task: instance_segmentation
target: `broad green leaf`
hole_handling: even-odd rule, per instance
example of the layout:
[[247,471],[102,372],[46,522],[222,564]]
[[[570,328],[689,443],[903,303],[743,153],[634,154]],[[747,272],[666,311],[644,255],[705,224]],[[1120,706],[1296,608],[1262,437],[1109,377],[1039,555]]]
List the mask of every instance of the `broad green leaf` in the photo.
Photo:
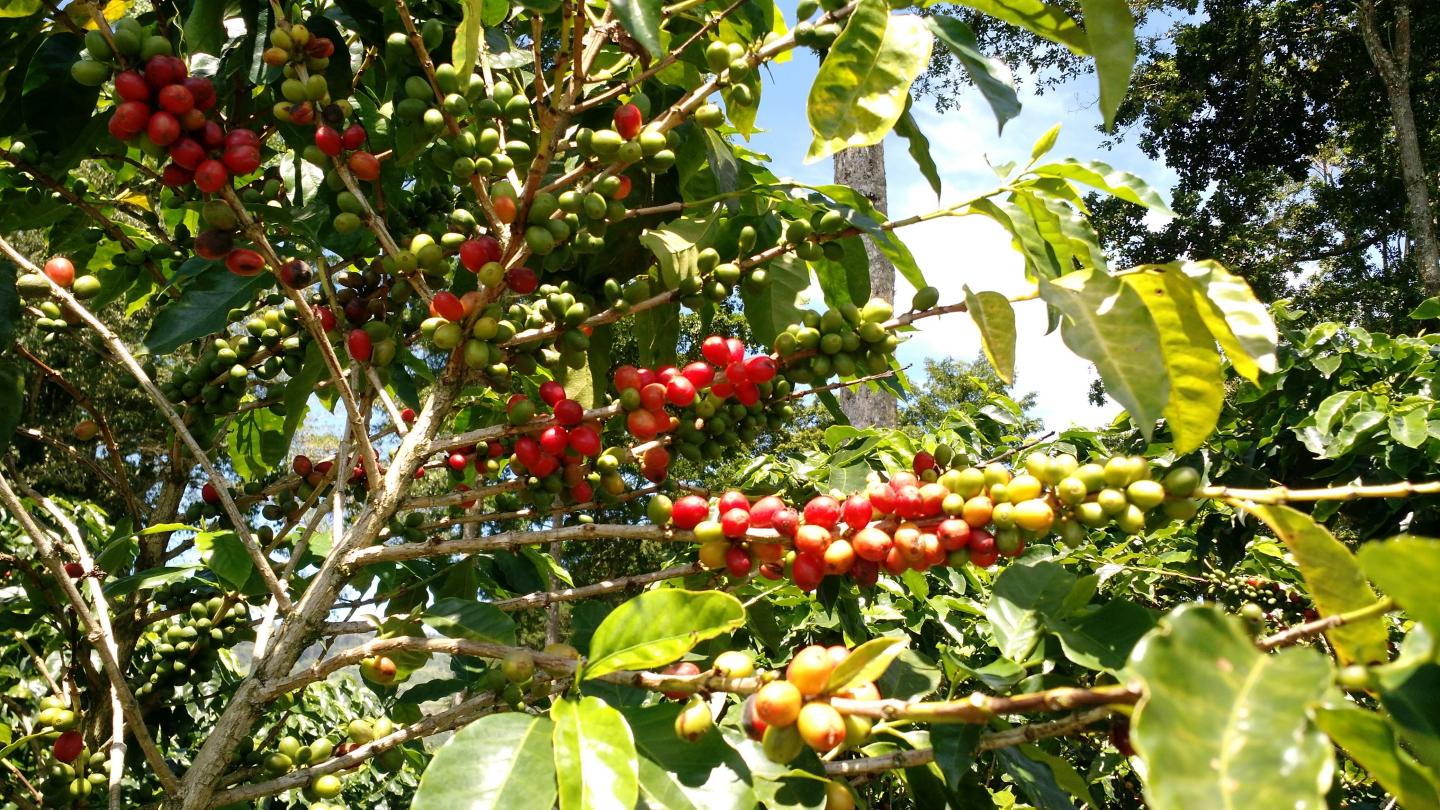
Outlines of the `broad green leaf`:
[[[1085,33],[1072,18],[1061,9],[1038,0],[956,0],[956,4],[976,10],[995,18],[1027,30],[1041,37],[1066,47],[1074,54],[1082,56],[1089,55],[1091,43]],[[931,0],[926,6],[933,5],[941,0]]]
[[511,617],[492,604],[453,597],[438,600],[421,615],[421,621],[444,636],[505,645],[516,645],[515,622]]
[[850,236],[835,242],[843,248],[843,257],[837,262],[823,256],[810,264],[827,306],[833,309],[849,304],[859,307],[864,305],[870,298],[870,270],[867,252],[860,236]]
[[285,406],[285,414],[281,440],[287,452],[292,443],[294,434],[308,413],[310,396],[316,389],[320,381],[328,376],[328,367],[318,344],[311,340],[306,347],[305,356],[300,370],[284,388],[283,399]]
[[718,219],[686,219],[673,221],[659,228],[647,229],[639,237],[639,241],[655,255],[660,266],[662,283],[668,290],[678,287],[683,279],[698,276],[697,260],[700,244],[706,240]]
[[983,351],[999,378],[1007,384],[1013,383],[1016,343],[1015,318],[1012,303],[1002,294],[992,291],[972,292],[967,285],[964,289],[967,309],[980,333]]
[[201,52],[219,56],[226,39],[224,24],[225,0],[196,0],[192,6],[184,21],[184,33],[186,49],[189,53]]
[[[1377,600],[1353,554],[1323,527],[1313,521],[1309,516],[1290,507],[1247,504],[1244,508],[1266,523],[1287,546],[1297,563],[1316,608],[1323,617],[1373,606]],[[1388,634],[1382,616],[1334,627],[1326,632],[1342,663],[1376,663],[1388,660]]]
[[684,703],[664,702],[656,705],[624,707],[620,709],[632,730],[639,759],[639,788],[646,807],[662,810],[748,810],[756,805],[756,798],[750,784],[751,775],[743,759],[725,743],[722,734],[714,730],[697,741],[678,744],[675,733],[675,720]]
[[730,594],[714,591],[690,591],[678,589],[661,589],[644,593],[622,604],[609,614],[596,630],[590,642],[590,657],[584,672],[587,679],[623,669],[645,669],[669,663],[679,658],[701,641],[732,631],[743,625],[745,614],[740,601]]
[[1399,806],[1408,810],[1415,808],[1440,808],[1440,789],[1434,775],[1420,765],[1401,747],[1393,729],[1382,715],[1347,704],[1332,707],[1318,708],[1314,711],[1315,722],[1352,759],[1362,766],[1385,790],[1396,798]]
[[276,414],[268,408],[252,408],[239,414],[232,421],[225,437],[228,455],[236,472],[243,480],[252,481],[268,475],[285,456],[289,446],[289,438],[284,431],[288,418]]
[[1062,270],[1054,250],[1041,235],[1038,225],[1029,212],[1012,202],[985,199],[971,203],[970,209],[993,219],[1011,233],[1020,252],[1026,260],[1028,277],[1057,278]]
[[1315,649],[1294,647],[1270,655],[1258,652],[1240,620],[1208,606],[1186,605],[1172,613],[1136,647],[1129,669],[1143,682],[1145,694],[1132,719],[1131,740],[1146,766],[1145,795],[1153,810],[1187,810],[1199,806],[1218,808],[1321,808],[1334,771],[1333,753],[1325,737],[1311,726],[1306,709],[1331,687],[1331,666]]
[[1396,441],[1409,448],[1417,449],[1428,440],[1428,407],[1414,407],[1402,413],[1397,411],[1390,415],[1388,422],[1390,434]]
[[168,304],[158,312],[143,342],[152,355],[163,355],[171,353],[182,344],[194,339],[212,334],[224,328],[231,309],[248,303],[257,292],[271,285],[274,279],[266,272],[249,278],[231,273],[221,265],[215,264],[200,272],[184,289],[179,299]]
[[978,745],[984,726],[977,724],[935,724],[930,730],[930,740],[934,756],[934,762],[939,768],[946,784],[952,791],[957,789],[974,763]]
[[1116,399],[1129,413],[1142,434],[1148,439],[1169,398],[1170,388],[1157,328],[1143,301],[1133,290],[1111,275],[1090,270],[1068,274],[1055,281],[1040,280],[1040,296],[1063,315],[1061,330],[1063,341],[1074,353],[1096,364],[1108,394]]
[[1136,57],[1135,20],[1126,0],[1081,0],[1081,8],[1091,52],[1095,60],[1097,77],[1099,81],[1099,101],[1106,131],[1110,130],[1128,88]]
[[1419,320],[1424,320],[1440,318],[1440,297],[1431,297],[1424,301],[1409,313],[1408,317]]
[[1279,340],[1278,331],[1265,305],[1258,300],[1249,286],[1243,279],[1231,273],[1217,262],[1206,260],[1179,262],[1178,266],[1196,285],[1202,300],[1196,303],[1211,331],[1237,371],[1252,382],[1258,382],[1258,372],[1274,373],[1277,367],[1276,348]]
[[207,567],[223,582],[238,590],[243,588],[256,568],[239,537],[234,532],[222,531],[220,532],[200,532],[195,538],[195,545]]
[[456,30],[452,48],[451,62],[464,82],[473,73],[483,41],[485,0],[461,0],[461,22]]
[[558,698],[552,706],[554,764],[559,783],[559,810],[612,810],[634,807],[638,799],[638,767],[637,754],[631,730],[623,715],[596,696],[577,699]]
[[[926,24],[931,31],[954,55],[989,104],[997,120],[997,131],[1003,133],[1004,125],[1020,113],[1021,107],[1010,70],[1002,61],[985,56],[980,50],[974,33],[968,25],[957,19],[941,14],[935,14],[925,18]],[[938,181],[932,183],[938,193]]]
[[809,271],[804,263],[787,254],[767,264],[769,283],[759,290],[752,290],[750,285],[741,285],[740,292],[746,320],[756,341],[768,346],[784,328],[800,319],[802,309],[799,303],[805,290],[809,287]]
[[571,368],[567,365],[563,365],[556,371],[556,381],[560,382],[565,390],[567,397],[574,400],[587,408],[596,407],[605,403],[598,401],[594,378],[587,353],[583,356],[585,362],[578,368]]
[[840,185],[802,186],[791,184],[784,184],[791,187],[808,189],[823,195],[841,206],[840,211],[848,224],[862,230],[869,239],[894,266],[897,273],[917,289],[928,285],[912,253],[894,231],[882,229],[881,224],[888,220],[885,215],[877,210],[869,198],[848,187]]
[[899,637],[885,637],[881,636],[868,641],[853,649],[849,655],[832,673],[826,688],[826,692],[834,692],[851,686],[878,680],[885,672],[891,664],[908,645],[908,639]]
[[1440,540],[1404,536],[1382,542],[1372,542],[1362,545],[1356,555],[1366,576],[1413,618],[1423,624],[1435,635],[1440,635],[1440,601],[1435,598],[1435,584],[1440,581]]
[[932,190],[938,198],[941,193],[941,181],[938,169],[931,154],[929,141],[912,115],[913,98],[909,98],[903,113],[894,126],[895,133],[907,142],[907,151]]
[[1068,158],[1061,161],[1039,165],[1029,169],[1032,174],[1048,177],[1056,177],[1090,186],[1110,196],[1169,215],[1174,214],[1161,196],[1140,177],[1129,172],[1115,169],[1107,164],[1097,161],[1082,161]]
[[911,83],[928,64],[933,38],[922,19],[913,15],[891,15],[886,0],[860,0],[818,70],[809,95],[807,113],[814,137],[805,160],[808,164],[846,148],[872,145],[879,142],[893,127],[905,109]]
[[0,362],[0,456],[4,455],[8,450],[13,438],[15,429],[19,426],[23,415],[25,383],[25,376],[19,367],[9,362]]
[[1215,429],[1224,401],[1224,371],[1214,339],[1194,304],[1193,287],[1188,277],[1176,272],[1147,271],[1122,275],[1122,280],[1140,296],[1159,331],[1160,344],[1170,383],[1170,395],[1163,412],[1167,425],[1173,436],[1174,452],[1184,455],[1198,449]]
[[1377,668],[1380,701],[1384,709],[1388,711],[1395,727],[1417,759],[1434,772],[1440,773],[1440,665],[1431,661],[1423,661],[1401,666],[1392,666]]
[[990,623],[996,644],[1004,656],[1013,661],[1025,661],[1044,635],[1046,619],[1059,614],[1077,577],[1057,564],[1047,561],[1035,563],[1016,563],[1005,568],[995,580],[985,614]]
[[518,712],[487,715],[460,730],[441,747],[424,770],[411,807],[416,810],[552,810],[557,796],[555,762],[551,741],[554,728],[550,718]]
[[1058,639],[1067,658],[1080,665],[1090,669],[1117,672],[1123,668],[1135,646],[1155,625],[1155,618],[1149,610],[1134,602],[1115,600],[1103,604],[1093,611],[1079,617],[1052,624],[1051,629]]
[[42,4],[37,0],[0,0],[0,18],[14,18],[31,16],[40,10]]
[[624,29],[654,57],[661,57],[664,53],[660,39],[660,29],[662,4],[661,0],[612,0],[611,7]]

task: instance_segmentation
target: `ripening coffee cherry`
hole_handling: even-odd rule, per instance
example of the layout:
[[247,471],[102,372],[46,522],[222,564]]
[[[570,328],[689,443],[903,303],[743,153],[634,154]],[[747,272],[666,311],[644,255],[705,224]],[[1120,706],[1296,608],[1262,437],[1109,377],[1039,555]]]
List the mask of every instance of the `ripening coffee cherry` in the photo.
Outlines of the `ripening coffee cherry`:
[[640,134],[643,123],[643,115],[637,106],[631,102],[618,107],[613,116],[615,129],[624,140],[630,140],[635,138]]
[[754,695],[755,717],[769,727],[788,726],[795,722],[801,710],[803,698],[798,688],[787,680],[777,680],[765,684]]
[[806,744],[818,752],[830,751],[843,743],[846,738],[846,729],[844,719],[838,710],[825,701],[814,701],[804,705],[798,714],[796,726]]
[[58,286],[68,289],[73,285],[75,278],[75,267],[69,259],[64,257],[55,257],[46,262],[43,269],[44,274]]
[[398,671],[395,662],[387,656],[382,655],[363,659],[360,664],[360,670],[362,677],[371,682],[381,685],[389,685],[395,681]]
[[[701,671],[694,662],[677,662],[664,669],[661,673],[667,675],[689,676],[698,675]],[[688,690],[662,692],[663,695],[671,699],[678,700],[684,699],[694,691]]]
[[694,530],[701,521],[705,520],[709,513],[709,504],[705,499],[695,495],[687,495],[675,501],[671,516],[671,519],[676,527],[685,530]]
[[693,695],[677,716],[675,722],[675,733],[680,739],[689,742],[695,742],[710,732],[714,725],[713,717],[705,700],[698,695]]
[[752,676],[755,671],[754,662],[751,656],[746,652],[737,650],[730,650],[722,653],[715,658],[713,668],[717,674],[731,678],[744,678]]
[[340,133],[332,127],[321,125],[316,130],[314,138],[315,144],[325,155],[332,157],[340,155],[343,148],[342,137]]
[[63,763],[69,763],[78,758],[84,749],[84,742],[83,737],[79,731],[72,730],[64,732],[56,738],[52,746],[52,753],[55,759]]
[[790,762],[802,752],[805,746],[805,742],[795,725],[777,726],[772,725],[765,730],[762,739],[762,750],[766,757],[777,764],[786,764]]
[[818,645],[804,647],[794,655],[786,670],[786,680],[792,684],[804,695],[817,695],[823,692],[834,669],[835,663],[825,648]]
[[372,182],[379,179],[380,173],[380,165],[378,159],[371,153],[364,151],[356,151],[351,154],[347,160],[347,165],[351,172],[360,180]]

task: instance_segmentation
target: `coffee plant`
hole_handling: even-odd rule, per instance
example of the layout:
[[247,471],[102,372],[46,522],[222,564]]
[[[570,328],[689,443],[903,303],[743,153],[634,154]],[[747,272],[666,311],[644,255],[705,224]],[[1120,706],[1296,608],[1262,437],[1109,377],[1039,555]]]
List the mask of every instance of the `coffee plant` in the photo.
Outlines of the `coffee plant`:
[[[984,193],[921,215],[891,220],[855,189],[783,180],[749,146],[767,74],[782,82],[796,47],[821,57],[807,102],[812,162],[898,134],[938,197],[942,184],[909,90],[937,42],[955,54],[1004,124],[1019,104],[1006,68],[981,54],[969,26],[943,10],[875,0],[801,0],[791,20],[768,0],[432,0],[16,2],[0,11],[6,59],[0,107],[0,558],[0,760],[5,807],[619,808],[1094,807],[1440,807],[1440,667],[1434,646],[1440,542],[1400,533],[1440,485],[1413,482],[1434,467],[1433,341],[1344,332],[1286,335],[1240,277],[1203,258],[1112,267],[1088,218],[1087,192],[1169,212],[1142,179],[1100,163],[1051,157],[1058,126]],[[864,385],[908,395],[896,349],[923,320],[966,312],[999,379],[1014,377],[1016,307],[1043,308],[1078,362],[1091,363],[1127,418],[1107,431],[1014,436],[1016,407],[956,411],[932,434],[835,424],[809,454],[765,453],[811,399],[838,413],[835,390]],[[944,303],[903,241],[907,225],[959,216],[985,216],[1011,233],[1033,292],[1012,298],[984,289]],[[961,4],[1093,58],[1105,125],[1121,103],[1134,59],[1134,23],[1124,0],[1081,0],[1083,23],[1039,0],[962,0]],[[870,294],[868,242],[917,290],[908,310]],[[1342,479],[1320,461],[1368,458],[1384,443],[1387,463]],[[1383,520],[1364,522],[1350,501],[1388,503]]]

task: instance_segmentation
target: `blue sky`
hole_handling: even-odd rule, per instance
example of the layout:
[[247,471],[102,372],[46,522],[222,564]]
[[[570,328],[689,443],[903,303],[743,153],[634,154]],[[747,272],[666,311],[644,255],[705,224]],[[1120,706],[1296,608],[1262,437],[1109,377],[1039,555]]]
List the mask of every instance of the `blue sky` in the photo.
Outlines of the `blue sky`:
[[[1028,160],[1033,143],[1057,122],[1063,126],[1052,156],[1102,161],[1139,175],[1165,194],[1175,181],[1172,173],[1129,144],[1103,149],[1095,79],[1088,75],[1038,95],[1021,88],[1022,111],[999,136],[992,113],[978,92],[968,87],[958,108],[938,114],[932,100],[918,99],[914,115],[928,138],[941,175],[944,203],[952,203],[993,187],[997,178],[987,165]],[[1011,248],[1009,234],[986,218],[943,218],[904,229],[900,234],[915,255],[928,282],[941,290],[941,304],[960,301],[964,284],[977,291],[989,289],[1012,295],[1027,291],[1022,260]],[[1094,367],[1070,354],[1057,334],[1045,336],[1046,317],[1041,303],[1016,304],[1018,336],[1016,386],[1020,393],[1037,393],[1037,413],[1049,429],[1062,429],[1074,423],[1093,427],[1110,420],[1121,409],[1112,402],[1096,408],[1086,398]],[[831,183],[832,167],[829,159],[808,165],[803,162],[810,139],[805,102],[819,62],[810,50],[797,50],[791,62],[772,66],[766,74],[757,124],[766,131],[754,136],[750,145],[772,157],[775,174],[809,183]],[[924,358],[952,356],[968,360],[980,355],[978,335],[967,314],[961,313],[920,322],[921,328],[900,350],[901,361],[919,368]],[[939,208],[939,204],[907,153],[905,142],[892,135],[885,141],[890,217],[901,218]],[[904,306],[913,292],[902,279],[897,281],[897,304]],[[793,3],[782,2],[788,21],[793,22]]]

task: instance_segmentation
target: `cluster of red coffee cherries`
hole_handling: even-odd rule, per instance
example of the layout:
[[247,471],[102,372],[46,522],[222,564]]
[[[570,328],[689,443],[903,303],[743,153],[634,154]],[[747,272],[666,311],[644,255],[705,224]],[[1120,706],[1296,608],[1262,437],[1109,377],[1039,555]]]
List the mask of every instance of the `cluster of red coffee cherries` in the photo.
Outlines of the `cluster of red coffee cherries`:
[[343,153],[348,153],[345,164],[357,178],[367,181],[376,181],[380,174],[380,164],[378,159],[371,153],[363,149],[368,137],[366,129],[360,123],[354,123],[342,130],[323,124],[316,128],[314,139],[317,148],[328,157],[340,157]]
[[[702,565],[743,578],[757,568],[760,575],[775,581],[788,576],[804,591],[814,590],[826,575],[849,576],[861,585],[873,585],[882,569],[894,575],[944,565],[992,566],[1003,553],[986,527],[990,515],[947,515],[941,506],[949,492],[941,483],[923,481],[911,472],[899,472],[885,482],[877,482],[843,500],[819,494],[797,510],[777,496],[765,496],[753,502],[743,493],[733,490],[720,495],[714,517],[708,500],[695,495],[683,496],[668,507],[653,507],[649,515],[695,533]],[[1024,549],[1023,542],[1003,550],[1005,556],[1018,556]]]

